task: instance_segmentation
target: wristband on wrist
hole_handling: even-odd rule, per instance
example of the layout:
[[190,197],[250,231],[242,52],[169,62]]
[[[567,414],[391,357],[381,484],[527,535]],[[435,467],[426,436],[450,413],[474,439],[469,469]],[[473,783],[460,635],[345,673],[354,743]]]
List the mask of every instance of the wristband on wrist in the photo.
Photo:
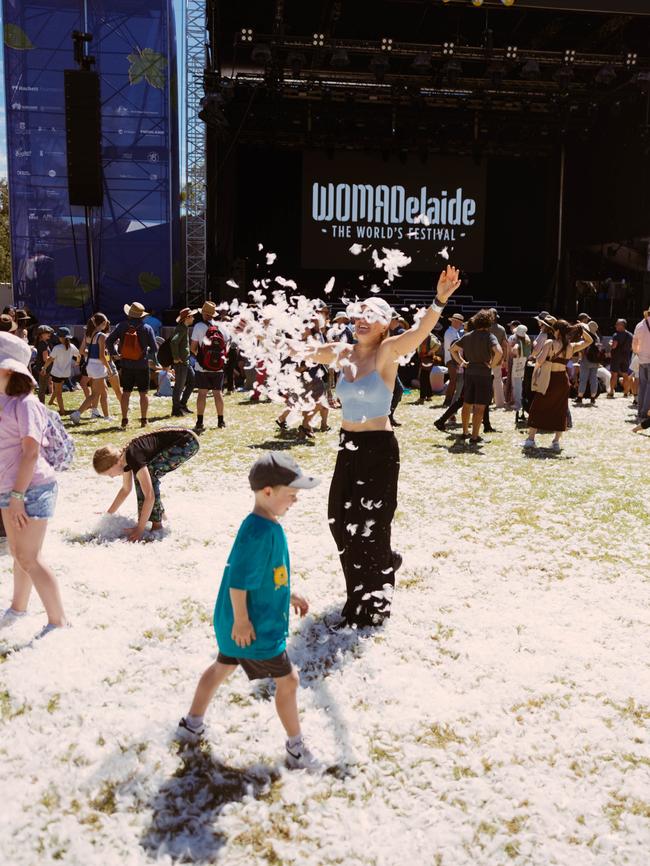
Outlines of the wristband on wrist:
[[25,493],[20,491],[12,490],[10,493],[10,497],[17,500],[24,501],[25,499]]
[[437,296],[432,303],[430,307],[433,311],[439,314],[442,314],[445,305],[439,302]]

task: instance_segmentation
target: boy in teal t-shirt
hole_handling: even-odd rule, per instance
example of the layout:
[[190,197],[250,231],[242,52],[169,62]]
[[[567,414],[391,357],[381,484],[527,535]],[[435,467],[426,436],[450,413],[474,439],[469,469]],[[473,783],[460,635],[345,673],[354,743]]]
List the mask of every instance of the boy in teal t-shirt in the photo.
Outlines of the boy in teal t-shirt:
[[216,690],[239,665],[250,679],[274,678],[276,686],[276,709],[287,734],[287,764],[293,768],[315,769],[319,766],[302,739],[297,703],[298,675],[286,651],[290,606],[303,617],[308,611],[308,601],[290,590],[290,562],[286,536],[278,520],[297,500],[298,490],[313,488],[319,483],[318,479],[305,476],[293,459],[281,453],[270,452],[256,461],[249,473],[249,481],[255,495],[255,508],[242,522],[226,564],[214,611],[214,627],[219,649],[217,660],[201,676],[189,713],[179,723],[178,734],[181,739],[198,740],[204,732],[203,717]]

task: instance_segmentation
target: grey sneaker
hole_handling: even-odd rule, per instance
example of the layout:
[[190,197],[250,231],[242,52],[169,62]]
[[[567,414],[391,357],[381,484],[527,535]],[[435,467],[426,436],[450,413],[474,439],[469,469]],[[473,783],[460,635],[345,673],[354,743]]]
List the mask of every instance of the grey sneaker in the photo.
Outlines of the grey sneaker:
[[555,440],[554,440],[550,446],[551,450],[555,453],[560,453],[562,449],[561,450],[561,445],[559,441]]
[[175,738],[178,742],[191,743],[198,743],[203,737],[205,733],[205,726],[202,724],[197,730],[189,725],[185,717],[182,717],[178,724]]
[[14,611],[12,607],[5,610],[0,618],[0,629],[4,629],[9,628],[16,624],[18,621],[26,616],[26,612]]
[[33,640],[39,640],[43,638],[52,632],[61,629],[67,629],[71,628],[71,624],[67,623],[63,626],[58,626],[54,624],[48,622],[35,636]]
[[71,412],[69,416],[69,417],[73,424],[78,425],[80,424],[81,415],[80,415],[79,411],[75,410],[76,411]]
[[302,741],[298,744],[291,747],[287,744],[286,747],[286,764],[289,769],[305,769],[311,772],[322,772],[323,766],[315,757],[305,743]]
[[537,445],[534,439],[527,438],[523,444],[523,449],[527,450],[531,449],[529,450],[537,449]]

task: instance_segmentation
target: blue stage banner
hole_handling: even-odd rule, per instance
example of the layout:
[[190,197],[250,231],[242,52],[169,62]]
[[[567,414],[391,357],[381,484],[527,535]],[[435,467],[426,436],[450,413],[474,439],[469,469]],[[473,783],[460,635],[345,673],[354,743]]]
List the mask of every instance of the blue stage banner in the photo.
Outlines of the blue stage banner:
[[29,306],[42,323],[81,323],[94,311],[90,294],[83,209],[68,205],[64,91],[64,69],[74,69],[72,31],[88,31],[94,36],[88,51],[94,56],[101,83],[102,161],[104,176],[104,205],[92,211],[92,232],[97,288],[96,307],[114,320],[123,317],[123,305],[137,300],[153,311],[168,308],[172,301],[172,273],[178,274],[181,263],[180,249],[176,51],[171,0],[38,0],[3,0],[8,154],[14,294],[18,303]]

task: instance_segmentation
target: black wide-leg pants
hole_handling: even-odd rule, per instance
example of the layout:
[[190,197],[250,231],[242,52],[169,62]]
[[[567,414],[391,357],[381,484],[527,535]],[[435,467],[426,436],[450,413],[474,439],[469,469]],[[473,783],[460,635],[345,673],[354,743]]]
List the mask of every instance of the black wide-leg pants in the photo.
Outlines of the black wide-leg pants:
[[396,507],[399,470],[399,446],[393,432],[377,431],[353,433],[341,430],[340,445],[329,494],[328,513],[330,528],[337,546],[346,582],[347,598],[342,614],[348,624],[360,627],[378,625],[389,616],[395,581],[395,576],[391,543],[391,525]]

